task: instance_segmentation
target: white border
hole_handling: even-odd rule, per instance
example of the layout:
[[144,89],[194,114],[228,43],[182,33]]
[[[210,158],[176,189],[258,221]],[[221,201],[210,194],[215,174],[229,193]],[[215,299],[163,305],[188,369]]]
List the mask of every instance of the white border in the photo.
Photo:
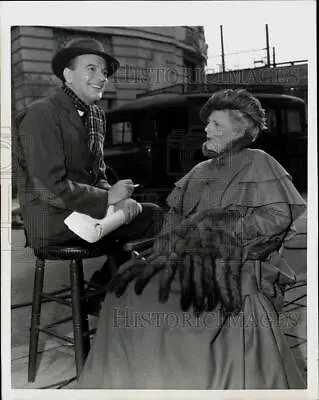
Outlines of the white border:
[[[2,387],[4,399],[57,399],[88,399],[93,397],[97,400],[102,399],[145,398],[153,397],[160,398],[192,399],[196,398],[245,399],[316,399],[318,391],[318,289],[317,285],[318,279],[317,265],[318,253],[317,206],[318,202],[317,181],[317,163],[316,66],[315,17],[316,6],[314,1],[274,1],[251,2],[251,14],[262,12],[262,8],[279,12],[281,8],[298,5],[309,9],[309,19],[300,22],[296,29],[303,29],[302,24],[311,25],[313,33],[305,45],[310,46],[313,56],[309,61],[309,115],[308,125],[309,129],[308,220],[308,305],[307,314],[308,334],[308,391],[213,391],[131,391],[108,391],[96,390],[92,391],[58,390],[11,390],[10,341],[10,315],[9,311],[10,299],[10,270],[11,260],[10,247],[11,233],[10,229],[11,213],[11,156],[10,139],[11,113],[11,90],[10,67],[11,54],[10,25],[72,26],[150,26],[203,25],[203,19],[222,8],[229,16],[229,20],[242,19],[244,24],[244,15],[240,13],[243,1],[223,2],[173,2],[165,1],[153,2],[149,1],[133,2],[81,2],[16,2],[2,1],[0,5],[1,27],[1,169],[5,169],[1,174],[1,267],[2,310],[1,315]],[[287,14],[282,19],[284,24]]]

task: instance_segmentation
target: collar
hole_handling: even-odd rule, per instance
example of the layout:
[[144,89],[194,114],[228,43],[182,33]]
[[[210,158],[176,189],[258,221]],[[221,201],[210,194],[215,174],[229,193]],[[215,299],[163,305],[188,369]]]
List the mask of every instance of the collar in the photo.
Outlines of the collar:
[[70,97],[59,87],[54,94],[50,96],[50,100],[57,108],[57,113],[63,113],[68,120],[75,126],[76,126],[78,130],[82,132],[83,135],[88,135],[85,128],[83,122],[79,116],[79,114]]
[[68,86],[64,83],[63,82],[62,88],[61,86],[62,91],[66,93],[71,99],[72,102],[76,109],[81,111],[86,112],[89,110],[90,106],[87,104],[81,99],[78,96],[73,90],[73,89]]
[[249,139],[245,136],[242,137],[231,142],[226,146],[222,153],[218,153],[211,151],[207,151],[207,155],[211,160],[212,164],[214,164],[218,166],[220,165],[224,165],[232,160],[236,154],[238,154],[242,149],[246,148],[250,145],[251,141],[250,139]]
[[61,107],[66,110],[69,114],[78,115],[81,117],[85,114],[82,110],[80,110],[76,107],[72,101],[72,100],[69,95],[66,94],[62,89],[63,88],[58,88],[55,93],[51,97],[51,99],[56,106]]

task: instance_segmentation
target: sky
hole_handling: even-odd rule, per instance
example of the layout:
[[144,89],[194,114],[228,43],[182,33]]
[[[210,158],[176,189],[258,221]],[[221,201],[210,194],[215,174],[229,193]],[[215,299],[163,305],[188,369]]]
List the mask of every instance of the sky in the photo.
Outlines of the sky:
[[[276,62],[282,62],[312,58],[315,44],[316,8],[315,0],[256,1],[252,0],[221,1],[209,0],[205,1],[105,1],[56,2],[52,1],[44,2],[24,2],[4,1],[0,3],[7,15],[3,20],[14,25],[25,25],[92,26],[96,25],[105,26],[154,26],[199,25],[204,26],[208,47],[208,68],[217,68],[221,62],[220,25],[223,25],[224,41],[224,48],[226,56],[226,68],[254,66],[253,61],[257,61],[266,56],[266,51],[261,49],[266,48],[265,24],[268,24],[271,53],[274,45],[276,53]],[[250,52],[230,56],[229,53],[248,51],[259,48],[259,52]]]
[[[313,28],[314,16],[311,1],[289,1],[281,2],[271,1],[259,2],[255,5],[250,2],[232,2],[227,7],[220,3],[211,8],[217,12],[212,13],[209,23],[204,23],[205,34],[208,47],[208,68],[213,68],[217,70],[221,61],[221,43],[220,24],[223,28],[224,47],[226,68],[233,68],[237,66],[254,67],[253,60],[259,61],[266,56],[266,42],[266,29],[264,25],[268,24],[270,55],[272,61],[272,47],[275,47],[276,62],[283,62],[313,58],[313,49],[309,43],[313,36]],[[245,52],[237,55],[227,55],[229,53]],[[255,49],[260,49],[256,52],[246,52]],[[263,64],[254,64],[258,66]]]

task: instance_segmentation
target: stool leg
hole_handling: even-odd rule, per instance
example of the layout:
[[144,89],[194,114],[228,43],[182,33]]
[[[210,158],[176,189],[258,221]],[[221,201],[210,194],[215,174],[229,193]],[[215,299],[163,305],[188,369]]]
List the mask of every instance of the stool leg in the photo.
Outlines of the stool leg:
[[[89,324],[88,313],[87,300],[83,300],[85,293],[84,273],[83,268],[83,264],[82,260],[79,261],[78,262],[77,260],[79,277],[81,298],[81,308],[82,306],[81,312],[82,332],[88,332],[89,330]],[[91,337],[87,336],[83,339],[84,359],[85,360],[90,350],[90,338]]]
[[28,373],[28,382],[34,382],[36,374],[37,362],[38,343],[39,335],[38,327],[40,323],[41,309],[41,293],[43,289],[44,277],[44,273],[45,261],[37,258],[36,262],[36,266],[34,283],[33,294],[32,312],[31,319],[29,350]]
[[70,278],[72,301],[73,323],[75,353],[76,370],[77,378],[79,378],[86,357],[89,351],[89,337],[83,339],[83,332],[88,331],[89,328],[88,323],[88,318],[85,305],[82,299],[84,292],[84,286],[83,265],[82,260],[72,260],[70,263]]

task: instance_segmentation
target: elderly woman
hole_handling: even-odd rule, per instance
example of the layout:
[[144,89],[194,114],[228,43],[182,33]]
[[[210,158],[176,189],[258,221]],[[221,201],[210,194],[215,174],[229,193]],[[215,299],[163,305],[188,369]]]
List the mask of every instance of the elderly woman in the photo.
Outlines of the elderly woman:
[[78,388],[154,389],[299,389],[305,386],[281,329],[279,316],[285,285],[294,281],[295,275],[281,256],[281,246],[293,230],[293,223],[305,209],[305,203],[291,182],[291,178],[278,162],[261,150],[248,149],[249,145],[265,127],[265,114],[258,100],[245,90],[226,90],[213,94],[201,110],[201,117],[206,124],[207,139],[202,150],[209,159],[197,165],[179,181],[167,200],[170,209],[150,256],[123,264],[112,281],[101,314],[95,341],[78,384]]

